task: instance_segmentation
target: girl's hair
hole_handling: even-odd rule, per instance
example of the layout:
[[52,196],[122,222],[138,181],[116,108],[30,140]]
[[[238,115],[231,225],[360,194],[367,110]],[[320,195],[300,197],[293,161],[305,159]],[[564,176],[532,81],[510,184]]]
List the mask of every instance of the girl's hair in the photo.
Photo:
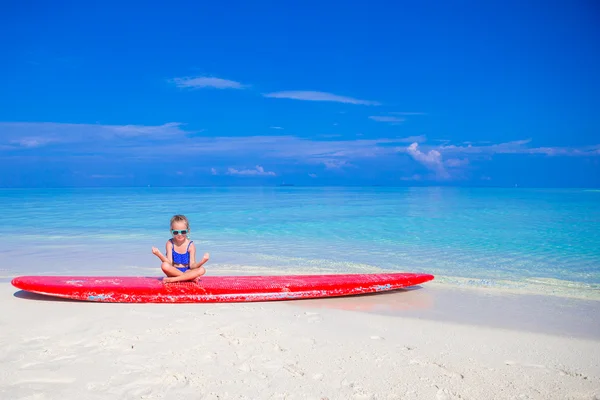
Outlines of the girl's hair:
[[190,227],[189,222],[186,216],[178,214],[173,216],[170,221],[170,228],[172,228],[174,222],[180,222],[182,221],[186,223],[186,226],[189,231]]

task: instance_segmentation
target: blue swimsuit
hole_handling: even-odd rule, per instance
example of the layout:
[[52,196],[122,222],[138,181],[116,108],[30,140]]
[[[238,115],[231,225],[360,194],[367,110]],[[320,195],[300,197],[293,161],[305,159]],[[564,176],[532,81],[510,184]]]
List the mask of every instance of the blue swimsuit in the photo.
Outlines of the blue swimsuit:
[[178,264],[184,265],[186,267],[175,267],[178,269],[183,272],[187,271],[189,268],[190,259],[189,248],[192,242],[194,241],[190,241],[187,248],[186,253],[182,254],[181,253],[177,253],[175,249],[175,245],[173,241],[173,239],[169,239],[173,245],[172,254],[174,267],[177,263]]

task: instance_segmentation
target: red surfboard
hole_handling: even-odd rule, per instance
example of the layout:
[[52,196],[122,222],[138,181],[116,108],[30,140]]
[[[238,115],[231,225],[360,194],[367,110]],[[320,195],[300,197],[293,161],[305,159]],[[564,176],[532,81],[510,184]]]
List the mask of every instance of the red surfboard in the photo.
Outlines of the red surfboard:
[[410,273],[388,273],[386,274],[340,274],[318,275],[256,276],[204,276],[195,282],[164,283],[160,277],[43,276],[23,276],[12,279],[12,285],[23,290],[40,294],[77,300],[104,302],[148,303],[233,302],[268,301],[354,295],[387,291],[420,284],[434,279],[434,275]]

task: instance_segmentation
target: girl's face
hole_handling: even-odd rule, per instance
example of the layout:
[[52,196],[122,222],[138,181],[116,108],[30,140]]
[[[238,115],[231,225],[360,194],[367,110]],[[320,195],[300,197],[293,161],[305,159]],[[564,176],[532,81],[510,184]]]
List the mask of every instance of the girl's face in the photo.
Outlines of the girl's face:
[[171,232],[174,238],[177,242],[181,242],[185,240],[189,231],[187,224],[183,221],[175,221],[171,226]]

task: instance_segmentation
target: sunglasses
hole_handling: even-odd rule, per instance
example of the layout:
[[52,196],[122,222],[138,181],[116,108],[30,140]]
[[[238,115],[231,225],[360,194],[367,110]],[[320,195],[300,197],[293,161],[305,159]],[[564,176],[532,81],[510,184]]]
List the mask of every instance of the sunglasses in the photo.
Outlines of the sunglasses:
[[171,231],[174,236],[177,235],[186,235],[188,232],[188,230],[171,230]]

